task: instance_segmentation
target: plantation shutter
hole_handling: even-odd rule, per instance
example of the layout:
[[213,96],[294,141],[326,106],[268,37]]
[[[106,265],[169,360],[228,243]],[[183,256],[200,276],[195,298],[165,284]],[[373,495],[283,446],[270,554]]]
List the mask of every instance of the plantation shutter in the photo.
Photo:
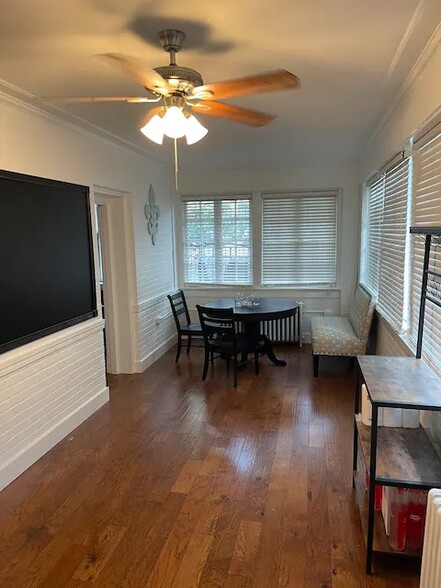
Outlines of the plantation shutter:
[[[414,147],[417,151],[415,179],[415,191],[412,226],[441,226],[441,124],[438,124],[432,131],[417,142]],[[425,321],[422,354],[437,370],[441,372],[441,309],[427,299],[426,306]],[[411,310],[412,320],[411,337],[416,345],[417,335],[424,252],[424,244],[421,238],[413,237]],[[429,270],[441,273],[441,255],[440,246],[432,246],[429,266]]]
[[401,330],[403,322],[404,304],[406,243],[407,235],[407,217],[409,182],[409,168],[410,162],[408,157],[386,172],[384,179],[384,196],[382,209],[381,232],[381,249],[380,254],[376,259],[379,271],[378,296],[378,309],[393,327],[397,330]]
[[220,197],[216,198],[183,198],[183,239],[184,281],[188,284],[229,284],[247,285],[252,283],[252,252],[251,229],[251,202],[250,197]]
[[337,281],[336,272],[337,246],[337,195],[334,191],[320,193],[291,193],[274,195],[262,194],[262,285],[335,286]]

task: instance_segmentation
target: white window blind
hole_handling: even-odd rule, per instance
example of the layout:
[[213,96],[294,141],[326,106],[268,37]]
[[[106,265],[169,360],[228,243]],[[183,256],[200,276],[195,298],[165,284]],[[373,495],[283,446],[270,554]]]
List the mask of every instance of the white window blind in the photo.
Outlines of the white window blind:
[[381,242],[381,231],[384,197],[384,176],[381,176],[369,185],[367,193],[367,203],[366,212],[367,216],[366,223],[366,247],[365,254],[363,283],[376,298],[379,291],[379,277]]
[[184,278],[185,283],[204,284],[235,284],[246,285],[252,283],[252,275],[251,216],[251,201],[249,197],[221,197],[217,198],[183,198],[183,242]]
[[366,236],[363,283],[377,300],[377,308],[390,324],[398,331],[402,330],[405,307],[405,280],[406,246],[408,223],[408,209],[410,160],[407,158],[400,161],[384,172],[369,185],[367,193],[368,202],[365,211],[367,216],[365,228]]
[[263,193],[262,216],[262,283],[265,285],[336,286],[337,232],[337,194],[333,192],[321,193],[296,193],[272,195]]
[[379,275],[378,309],[393,327],[398,331],[402,330],[404,311],[404,290],[407,229],[407,217],[409,182],[409,170],[410,160],[406,158],[385,174],[384,185],[384,197],[381,227],[381,248],[380,255],[376,262],[380,264]]
[[[441,226],[441,125],[437,125],[433,131],[414,145],[417,151],[416,159],[415,188],[412,225],[419,226]],[[441,372],[441,309],[428,300],[426,304],[425,322],[422,352],[423,357],[431,363],[437,370]],[[413,244],[412,253],[412,279],[411,306],[412,322],[411,337],[416,345],[424,252],[424,242],[416,236],[412,239]],[[441,254],[440,247],[432,246],[430,259],[429,270],[441,273]]]

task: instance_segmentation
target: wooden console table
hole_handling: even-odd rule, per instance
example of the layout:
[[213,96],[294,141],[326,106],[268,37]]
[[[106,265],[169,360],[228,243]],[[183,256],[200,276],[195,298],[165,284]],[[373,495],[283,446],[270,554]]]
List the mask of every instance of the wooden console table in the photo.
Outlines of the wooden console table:
[[[366,572],[371,575],[373,553],[378,552],[401,555],[416,555],[410,552],[394,551],[389,545],[380,511],[374,511],[376,486],[387,486],[426,489],[441,487],[441,461],[425,431],[421,426],[417,429],[378,427],[378,410],[382,407],[435,411],[441,411],[441,380],[422,360],[412,357],[358,356],[358,369],[355,399],[353,474],[354,488],[358,489],[357,496],[366,543]],[[365,383],[372,406],[372,423],[370,427],[363,424],[359,418],[361,395],[361,386]],[[357,476],[358,451],[361,447],[360,458],[364,460],[370,478],[366,505],[365,491],[359,491],[360,481]]]

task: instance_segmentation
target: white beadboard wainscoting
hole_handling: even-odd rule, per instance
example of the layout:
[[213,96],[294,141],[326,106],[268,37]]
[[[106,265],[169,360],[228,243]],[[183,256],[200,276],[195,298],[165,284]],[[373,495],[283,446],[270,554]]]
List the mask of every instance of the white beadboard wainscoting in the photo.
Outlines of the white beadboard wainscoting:
[[164,294],[145,300],[133,306],[133,311],[137,316],[137,322],[139,326],[139,358],[135,364],[135,369],[137,373],[141,373],[151,365],[177,342],[176,329],[169,301],[165,292]]
[[340,315],[341,299],[339,289],[319,289],[309,290],[256,288],[250,289],[237,287],[233,288],[196,288],[183,288],[185,293],[192,321],[197,322],[198,318],[197,312],[195,307],[197,303],[202,306],[212,300],[223,298],[234,298],[235,292],[242,291],[246,294],[255,295],[262,297],[292,298],[303,303],[302,312],[302,330],[303,342],[310,343],[310,327],[311,317],[315,315]]
[[0,491],[87,418],[108,401],[109,393],[106,383],[103,336],[104,320],[96,318],[59,332],[4,354],[0,358]]

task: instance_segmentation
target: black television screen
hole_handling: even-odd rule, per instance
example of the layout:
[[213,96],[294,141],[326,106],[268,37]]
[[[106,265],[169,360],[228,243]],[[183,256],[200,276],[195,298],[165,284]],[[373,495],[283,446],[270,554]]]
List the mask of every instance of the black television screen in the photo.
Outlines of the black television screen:
[[4,171],[0,171],[0,353],[4,352],[98,315],[97,309],[89,195],[87,187]]

